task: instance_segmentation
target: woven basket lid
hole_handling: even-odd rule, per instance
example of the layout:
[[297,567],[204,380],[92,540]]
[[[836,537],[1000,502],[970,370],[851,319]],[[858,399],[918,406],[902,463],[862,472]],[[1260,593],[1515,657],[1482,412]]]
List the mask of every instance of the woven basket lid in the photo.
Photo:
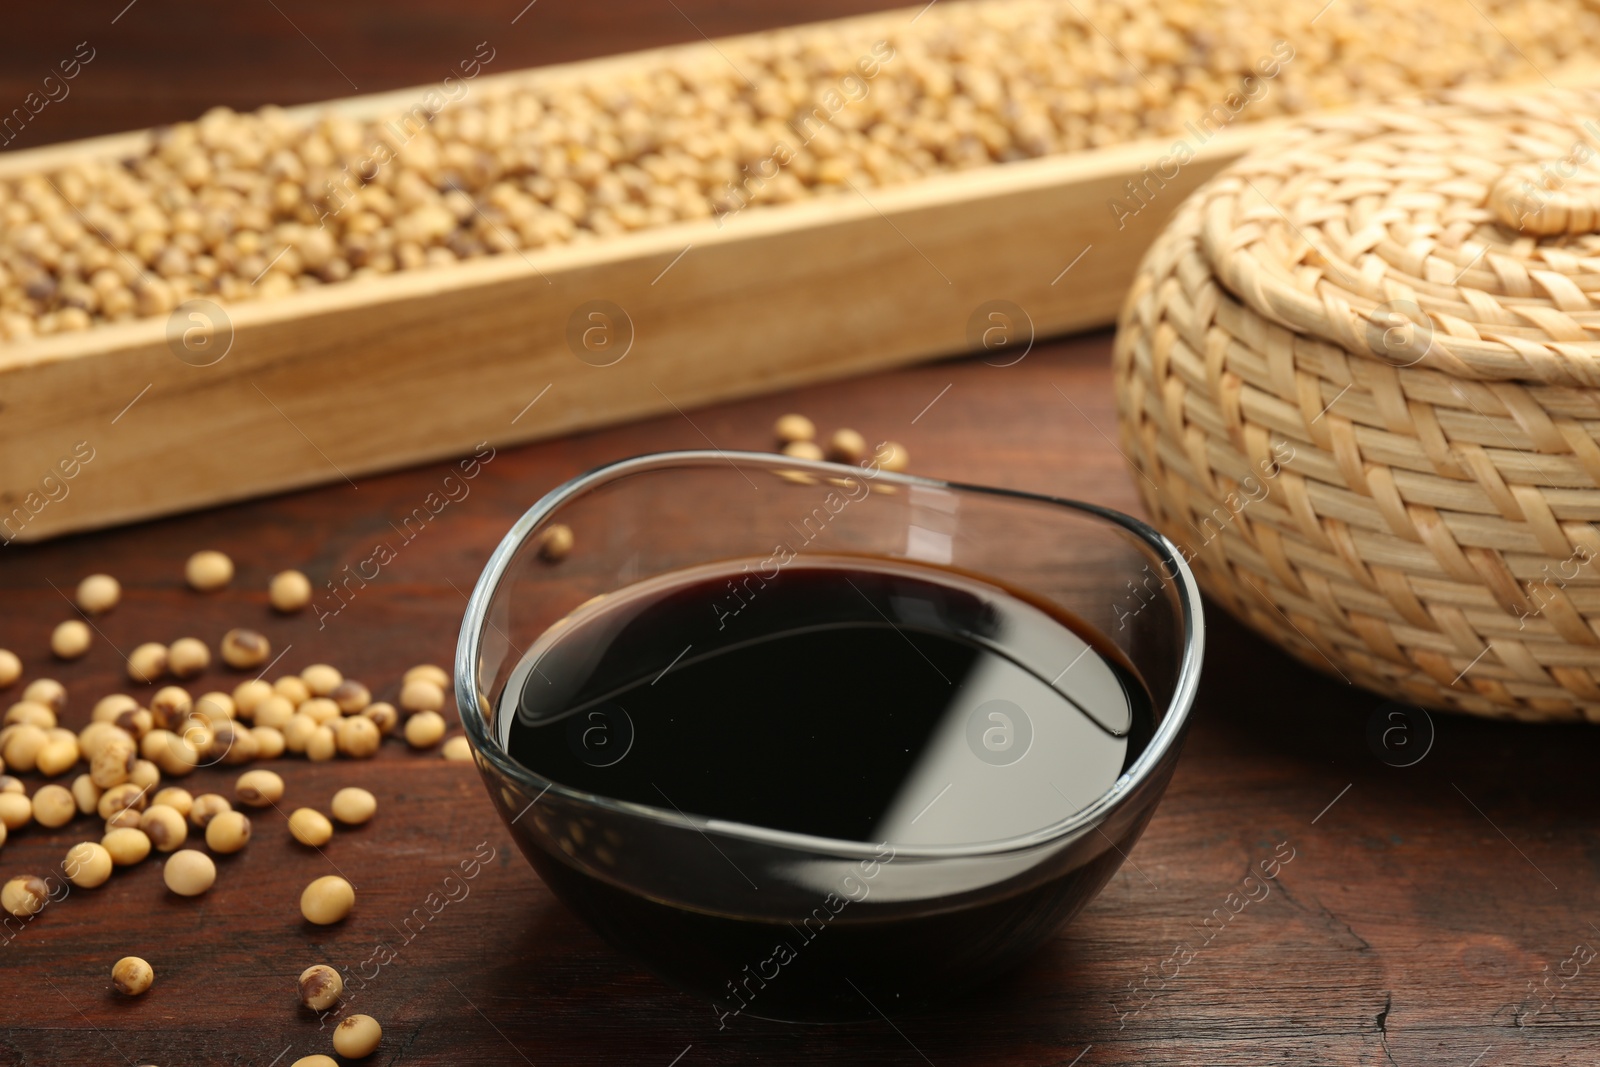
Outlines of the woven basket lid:
[[1555,90],[1514,94],[1464,90],[1431,102],[1313,120],[1262,152],[1238,162],[1203,193],[1202,248],[1215,274],[1236,297],[1272,323],[1394,366],[1438,371],[1459,378],[1600,387],[1600,91]]

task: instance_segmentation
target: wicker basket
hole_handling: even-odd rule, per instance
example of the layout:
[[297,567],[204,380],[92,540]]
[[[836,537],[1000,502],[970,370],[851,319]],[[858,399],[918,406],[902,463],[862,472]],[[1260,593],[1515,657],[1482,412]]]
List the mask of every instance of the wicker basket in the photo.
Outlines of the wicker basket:
[[1208,594],[1246,623],[1313,666],[1401,700],[1500,718],[1600,721],[1600,284],[1600,163],[1600,92],[1551,92],[1516,95],[1475,93],[1308,123],[1271,150],[1238,162],[1190,198],[1146,257],[1121,317],[1114,364],[1124,445],[1155,523],[1185,548]]

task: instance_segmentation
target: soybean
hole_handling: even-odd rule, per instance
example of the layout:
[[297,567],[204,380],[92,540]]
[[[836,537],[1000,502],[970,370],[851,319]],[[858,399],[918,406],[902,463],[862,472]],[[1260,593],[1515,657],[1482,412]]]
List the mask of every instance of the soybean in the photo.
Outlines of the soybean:
[[221,813],[211,820],[205,830],[205,841],[209,848],[220,854],[231,854],[242,850],[251,838],[252,832],[251,820],[243,812],[232,811]]
[[115,740],[135,741],[132,734],[114,722],[96,721],[89,724],[77,735],[82,753],[87,759],[92,759],[108,744]]
[[257,755],[256,741],[250,729],[241,724],[226,721],[217,725],[205,750],[208,760],[213,763],[220,762],[230,765],[240,765],[253,761]]
[[346,679],[338,684],[327,696],[335,703],[343,714],[350,715],[358,713],[368,706],[372,701],[370,692],[366,686],[357,681]]
[[373,1053],[381,1042],[382,1030],[377,1021],[369,1015],[356,1014],[341,1020],[334,1031],[332,1040],[335,1051],[345,1057],[355,1059],[363,1058]]
[[126,811],[142,813],[147,806],[146,790],[131,783],[125,783],[105,790],[100,797],[96,810],[99,817],[109,820],[116,813]]
[[89,775],[85,773],[79,775],[74,779],[70,789],[79,812],[84,815],[96,814],[103,791],[95,785]]
[[874,455],[878,465],[883,470],[893,472],[903,472],[909,468],[909,454],[903,445],[893,441],[882,444]]
[[393,705],[386,702],[375,702],[363,709],[360,714],[373,722],[382,736],[386,736],[393,731],[399,720],[398,712]]
[[191,793],[185,789],[174,787],[168,787],[156,792],[151,800],[152,806],[163,806],[172,808],[187,818],[193,806],[194,799]]
[[35,701],[24,699],[13,704],[8,707],[3,719],[4,725],[31,725],[47,730],[57,725],[57,717],[53,709],[46,705]]
[[65,660],[72,660],[82,657],[88,650],[91,643],[91,632],[89,626],[81,620],[73,619],[61,622],[53,630],[50,641],[51,652],[58,658]]
[[194,746],[189,731],[182,736],[167,730],[153,728],[140,739],[140,750],[145,758],[153,761],[164,773],[179,777],[189,774],[199,765],[199,752]]
[[267,660],[271,652],[271,642],[263,635],[255,631],[236,627],[226,632],[221,640],[220,651],[224,662],[230,667],[242,670],[259,666]]
[[235,797],[242,803],[251,807],[265,807],[273,805],[282,798],[285,786],[282,777],[270,770],[252,770],[241,775],[235,784]]
[[379,749],[382,739],[378,726],[370,719],[358,715],[339,721],[335,729],[336,746],[340,753],[351,758],[363,759],[372,757]]
[[149,706],[155,726],[165,729],[170,729],[190,714],[193,703],[188,691],[179,686],[163,686],[151,697]]
[[173,808],[163,805],[153,805],[142,813],[139,827],[159,852],[174,852],[186,843],[188,835],[188,825],[183,815]]
[[311,762],[323,762],[333,759],[337,752],[337,738],[332,728],[326,725],[319,725],[312,732],[306,743],[305,754]]
[[328,664],[313,664],[300,671],[300,677],[312,695],[318,697],[328,697],[343,681],[342,672]]
[[227,799],[219,794],[204,794],[195,798],[188,815],[189,822],[197,828],[205,829],[213,818],[222,813],[232,810],[232,805]]
[[254,706],[253,711],[254,721],[258,727],[269,727],[282,731],[296,712],[296,704],[275,692]]
[[54,829],[66,825],[78,814],[78,807],[72,793],[67,789],[59,785],[50,784],[40,787],[35,793],[32,799],[32,816],[34,821],[47,828]]
[[341,712],[337,704],[332,700],[326,697],[314,697],[304,702],[298,707],[297,712],[311,718],[319,725],[328,725],[341,717]]
[[179,678],[188,678],[200,674],[210,663],[210,652],[205,643],[193,637],[179,638],[169,646],[167,652],[167,667],[169,672]]
[[91,615],[99,615],[109,611],[119,603],[121,594],[121,587],[116,578],[105,574],[92,574],[81,580],[76,589],[76,602],[80,609]]
[[429,681],[442,689],[448,688],[450,681],[450,677],[448,673],[436,665],[430,664],[421,664],[408,669],[403,676],[402,683],[409,683],[416,680],[424,680]]
[[19,830],[33,819],[33,806],[31,800],[25,795],[19,792],[0,792],[0,823],[9,831]]
[[143,788],[152,789],[159,785],[161,778],[161,773],[157,765],[148,759],[136,759],[131,767],[127,781]]
[[22,699],[45,705],[55,712],[60,712],[65,706],[67,698],[66,688],[59,681],[48,678],[40,678],[28,684],[24,690]]
[[214,861],[203,853],[190,848],[173,853],[163,868],[163,880],[171,891],[181,896],[192,897],[206,892],[214,883],[216,874]]
[[289,816],[288,823],[291,834],[298,842],[309,846],[318,847],[327,843],[333,835],[333,826],[326,816],[311,808],[298,808]]
[[68,852],[63,863],[63,869],[69,881],[81,888],[95,888],[105,883],[110,877],[114,864],[111,854],[102,844],[94,842],[82,842],[72,847]]
[[222,552],[211,550],[202,550],[191,555],[185,564],[185,577],[189,585],[197,591],[214,591],[227,585],[233,577],[234,566],[230,558]]
[[219,691],[212,691],[204,694],[194,701],[193,713],[202,717],[213,724],[226,720],[233,720],[236,716],[236,709],[233,699],[229,694]]
[[331,803],[331,810],[334,818],[347,825],[360,825],[370,820],[375,813],[377,805],[376,799],[372,793],[359,787],[344,787],[334,794]]
[[557,562],[565,558],[571,551],[575,543],[575,536],[570,526],[558,523],[549,527],[540,535],[538,542],[540,555],[548,562]]
[[782,416],[774,423],[773,432],[781,446],[793,443],[813,441],[816,435],[816,428],[812,420],[802,414],[790,413]]
[[237,713],[240,717],[253,719],[257,710],[265,703],[274,697],[275,693],[270,683],[258,678],[242,682],[233,690],[232,697]]
[[300,902],[302,915],[309,921],[318,925],[328,925],[338,922],[347,917],[353,907],[355,900],[354,888],[343,878],[331,875],[319,878],[310,883],[302,893]]
[[142,958],[130,956],[118,960],[112,969],[112,984],[118,993],[128,996],[142,995],[153,985],[154,975],[152,966]]
[[125,731],[136,740],[141,740],[153,726],[154,722],[152,713],[147,709],[135,707],[118,715],[113,723]]
[[115,866],[130,866],[143,861],[150,853],[152,846],[148,836],[140,829],[128,827],[115,827],[107,830],[101,840],[101,844],[107,851]]
[[445,690],[430,680],[418,679],[407,683],[403,686],[399,699],[400,706],[409,712],[427,711],[436,712],[443,708],[445,700]]
[[421,749],[432,747],[441,740],[446,730],[445,719],[435,711],[422,711],[412,716],[405,724],[404,735],[407,742],[412,748]]
[[312,738],[321,727],[313,718],[296,712],[282,728],[286,749],[291,752],[305,753]]
[[336,969],[324,964],[316,964],[303,971],[298,980],[298,992],[301,1004],[315,1011],[323,1011],[333,1006],[338,1000],[343,991],[342,977]]
[[273,686],[274,690],[296,707],[310,699],[312,694],[304,681],[298,675],[289,675],[278,679]]
[[158,680],[167,672],[167,647],[159,643],[150,642],[137,646],[127,659],[127,672],[130,679],[136,682],[149,684]]
[[272,607],[282,613],[291,613],[299,611],[309,604],[312,591],[311,583],[304,574],[296,570],[287,570],[274,575],[269,586],[269,599]]
[[31,875],[21,875],[9,879],[0,890],[0,909],[17,918],[26,918],[41,912],[49,900],[50,892],[47,883],[41,878]]
[[854,429],[842,428],[834,432],[830,437],[827,451],[829,458],[841,462],[853,464],[858,463],[868,455],[868,446],[864,437]]
[[92,710],[91,719],[95,722],[114,722],[123,714],[137,710],[139,706],[137,701],[125,694],[110,694],[98,700]]
[[286,749],[284,735],[278,729],[268,726],[257,726],[252,728],[250,732],[256,746],[256,755],[258,759],[268,760],[280,757]]
[[46,777],[57,777],[70,769],[79,761],[80,751],[78,741],[69,731],[63,736],[50,736],[36,755],[36,770]]
[[0,732],[0,756],[9,768],[24,773],[35,771],[38,754],[50,740],[45,729],[30,723],[23,723],[10,726]]
[[130,737],[125,736],[109,739],[90,760],[90,773],[93,783],[105,790],[127,781],[138,756],[137,747]]

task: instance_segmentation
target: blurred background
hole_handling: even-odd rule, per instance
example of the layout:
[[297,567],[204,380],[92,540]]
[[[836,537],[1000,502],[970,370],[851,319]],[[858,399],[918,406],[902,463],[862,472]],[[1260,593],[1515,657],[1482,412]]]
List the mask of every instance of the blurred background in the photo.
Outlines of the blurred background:
[[803,23],[901,6],[864,0],[741,2],[737,0],[622,0],[593,5],[574,0],[538,0],[520,16],[518,3],[354,0],[336,5],[275,0],[228,5],[162,0],[76,3],[57,10],[31,4],[7,13],[8,31],[0,41],[0,100],[19,102],[83,40],[98,50],[88,77],[72,82],[69,107],[52,105],[6,146],[12,149],[193,119],[215,105],[246,111],[269,103],[287,106],[436,82],[481,41],[489,40],[498,51],[492,70],[498,72]]

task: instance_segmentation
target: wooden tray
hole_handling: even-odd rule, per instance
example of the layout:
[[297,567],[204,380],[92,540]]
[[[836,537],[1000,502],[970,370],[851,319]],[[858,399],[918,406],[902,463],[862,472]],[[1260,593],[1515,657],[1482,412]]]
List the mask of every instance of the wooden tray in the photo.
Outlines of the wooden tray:
[[[1128,179],[1170,152],[1171,137],[940,176],[905,186],[747,210],[724,221],[682,223],[597,241],[340,284],[227,308],[233,335],[224,359],[201,367],[176,357],[168,336],[184,321],[155,318],[0,346],[0,541],[29,540],[165,514],[467,453],[486,441],[499,446],[972,349],[973,321],[989,326],[987,302],[1007,301],[1025,313],[1011,328],[1041,336],[1110,323],[1144,251],[1176,204],[1220,167],[1272,134],[1276,121],[1229,128],[1213,137],[1145,209],[1119,221],[1108,205]],[[124,155],[148,142],[144,131],[0,155],[0,177],[42,169],[76,158]],[[658,55],[715,47],[696,44],[479,78],[482,85],[593,76]],[[418,101],[421,87],[294,109],[307,117],[332,108],[357,117],[387,114]],[[593,319],[599,301],[625,314]]]

